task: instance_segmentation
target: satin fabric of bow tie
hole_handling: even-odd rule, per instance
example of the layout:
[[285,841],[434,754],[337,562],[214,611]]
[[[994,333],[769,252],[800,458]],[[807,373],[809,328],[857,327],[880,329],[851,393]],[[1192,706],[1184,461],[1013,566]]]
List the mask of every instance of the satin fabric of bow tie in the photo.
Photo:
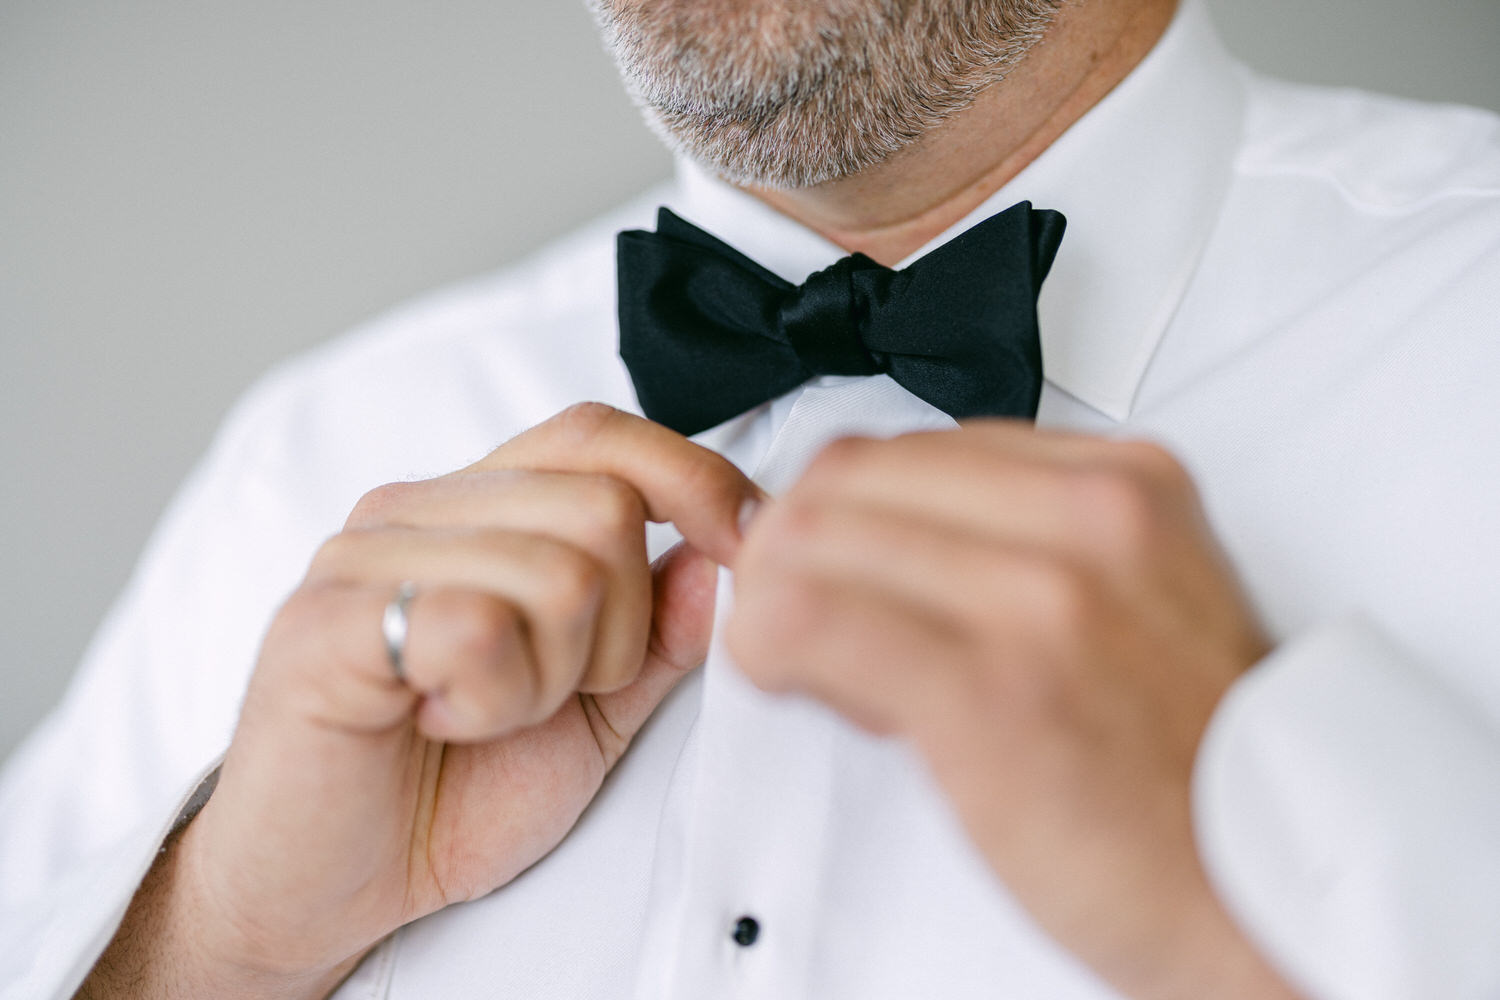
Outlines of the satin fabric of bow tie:
[[1035,302],[1066,228],[1063,215],[1021,203],[975,226],[899,272],[861,254],[850,255],[795,286],[662,207],[655,232],[630,230],[618,235],[620,350],[645,415],[688,436],[705,430],[792,390],[817,375],[888,375],[916,395],[957,418],[980,416],[1034,417],[1043,381]]

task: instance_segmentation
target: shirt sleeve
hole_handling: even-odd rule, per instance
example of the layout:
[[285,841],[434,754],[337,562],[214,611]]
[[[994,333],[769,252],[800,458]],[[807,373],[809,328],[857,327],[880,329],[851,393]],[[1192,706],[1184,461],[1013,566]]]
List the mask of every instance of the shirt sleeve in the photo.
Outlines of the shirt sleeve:
[[1370,623],[1355,618],[1322,626],[1284,645],[1234,687],[1220,707],[1199,750],[1194,793],[1198,839],[1210,877],[1245,930],[1302,989],[1319,1000],[1410,1000],[1432,997],[1460,999],[1500,997],[1500,733],[1486,718]]
[[266,426],[265,385],[242,403],[165,514],[127,587],[93,640],[63,700],[20,746],[0,774],[0,999],[69,998],[109,941],[173,822],[227,746],[264,627],[306,563],[308,530],[288,513],[266,470],[279,435]]
[[0,960],[0,983],[4,983],[2,1000],[66,1000],[74,995],[116,932],[135,893],[167,838],[199,809],[217,771],[217,762],[179,795],[172,810],[154,823],[147,822],[89,857],[75,859],[44,894],[6,914],[3,928],[6,950]]

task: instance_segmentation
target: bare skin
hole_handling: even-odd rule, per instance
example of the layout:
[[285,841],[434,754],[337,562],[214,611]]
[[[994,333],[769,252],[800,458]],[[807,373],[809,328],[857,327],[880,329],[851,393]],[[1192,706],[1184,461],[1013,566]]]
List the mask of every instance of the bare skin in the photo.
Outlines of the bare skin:
[[[158,863],[80,997],[325,997],[373,945],[410,920],[495,890],[544,855],[565,836],[646,718],[680,678],[703,661],[712,623],[716,563],[730,562],[738,548],[738,513],[761,492],[724,459],[657,425],[592,403],[573,408],[508,443],[474,466],[429,482],[381,487],[364,497],[342,532],[323,547],[267,634],[218,786],[210,802]],[[422,588],[411,606],[406,684],[395,679],[375,623],[403,579]],[[673,520],[688,541],[651,568],[646,563],[645,520]]]
[[1140,62],[1160,38],[1176,12],[1177,0],[1141,0],[1064,5],[1045,37],[1001,84],[990,89],[974,106],[888,162],[854,176],[809,188],[790,190],[750,188],[751,194],[851,252],[861,252],[891,267],[951,227],[1019,173],[1120,82]]
[[1239,932],[1213,893],[1198,859],[1190,817],[1189,780],[1202,731],[1228,686],[1270,648],[1205,524],[1192,483],[1175,459],[1153,445],[1042,431],[1014,422],[976,420],[959,431],[907,435],[887,441],[846,438],[821,453],[800,481],[752,522],[736,566],[736,601],[726,636],[737,663],[763,689],[808,693],[871,731],[900,737],[920,751],[991,866],[1044,928],[1129,997],[1291,997],[1289,989]]
[[[921,750],[992,866],[1051,933],[1130,997],[1291,997],[1296,995],[1242,935],[1211,889],[1194,845],[1188,789],[1197,746],[1215,706],[1233,681],[1270,649],[1203,521],[1192,483],[1171,457],[1145,446],[1041,433],[1007,424],[978,423],[957,434],[913,435],[886,442],[844,441],[831,448],[752,528],[738,571],[729,645],[742,667],[763,688],[811,694],[872,731],[901,735]],[[1171,23],[1178,0],[1064,6],[1047,35],[1009,77],[961,115],[887,163],[849,178],[797,191],[750,187],[750,193],[844,248],[893,266],[957,223],[1028,166],[1139,64]],[[912,687],[912,662],[942,664],[950,673]]]
[[[836,444],[783,499],[769,503],[729,464],[661,427],[594,405],[569,410],[450,477],[373,491],[319,556],[267,635],[219,786],[207,807],[161,857],[79,997],[326,997],[372,947],[403,923],[499,888],[561,841],[646,718],[681,676],[703,660],[712,624],[714,563],[736,569],[736,605],[728,639],[747,673],[766,689],[807,691],[863,726],[905,738],[924,755],[984,855],[1046,929],[1128,995],[1141,998],[1290,997],[1289,990],[1235,928],[1203,877],[1188,817],[1188,778],[1200,735],[1223,692],[1268,646],[1202,519],[1192,484],[1171,458],[1147,447],[980,422],[955,432]],[[1136,66],[1170,21],[1174,0],[1094,0],[1066,6],[1044,42],[972,109],[886,165],[814,189],[754,193],[841,245],[893,264],[959,220],[1031,161]],[[395,681],[373,625],[401,580],[417,580],[406,685]],[[688,545],[648,568],[641,535],[646,519],[676,522]],[[911,688],[910,658],[932,661],[944,682]],[[738,517],[747,500],[762,503],[742,545]]]

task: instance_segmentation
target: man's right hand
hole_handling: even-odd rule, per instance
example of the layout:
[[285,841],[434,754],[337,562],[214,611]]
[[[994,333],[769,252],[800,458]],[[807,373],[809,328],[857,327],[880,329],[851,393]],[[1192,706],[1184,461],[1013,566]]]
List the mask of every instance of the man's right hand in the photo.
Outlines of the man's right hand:
[[[504,445],[472,467],[435,480],[382,487],[363,497],[342,532],[326,544],[269,629],[215,793],[144,887],[80,996],[111,996],[128,979],[132,995],[325,996],[375,943],[408,921],[495,890],[545,855],[565,836],[638,729],[677,681],[705,657],[713,615],[715,563],[729,563],[738,548],[741,509],[761,492],[725,459],[659,426],[596,403],[570,409]],[[394,674],[380,629],[383,612],[403,581],[414,582],[402,683]],[[673,521],[686,541],[650,568],[644,542],[644,521]]]

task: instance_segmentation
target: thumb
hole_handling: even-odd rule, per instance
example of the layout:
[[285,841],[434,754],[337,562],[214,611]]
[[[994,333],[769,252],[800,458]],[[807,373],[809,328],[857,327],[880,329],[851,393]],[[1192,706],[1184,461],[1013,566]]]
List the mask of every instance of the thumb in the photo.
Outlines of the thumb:
[[643,667],[635,681],[619,691],[595,696],[595,704],[614,733],[619,737],[618,746],[612,753],[606,750],[606,765],[612,767],[636,733],[677,682],[705,661],[713,629],[718,567],[713,560],[682,541],[653,563],[653,614]]

